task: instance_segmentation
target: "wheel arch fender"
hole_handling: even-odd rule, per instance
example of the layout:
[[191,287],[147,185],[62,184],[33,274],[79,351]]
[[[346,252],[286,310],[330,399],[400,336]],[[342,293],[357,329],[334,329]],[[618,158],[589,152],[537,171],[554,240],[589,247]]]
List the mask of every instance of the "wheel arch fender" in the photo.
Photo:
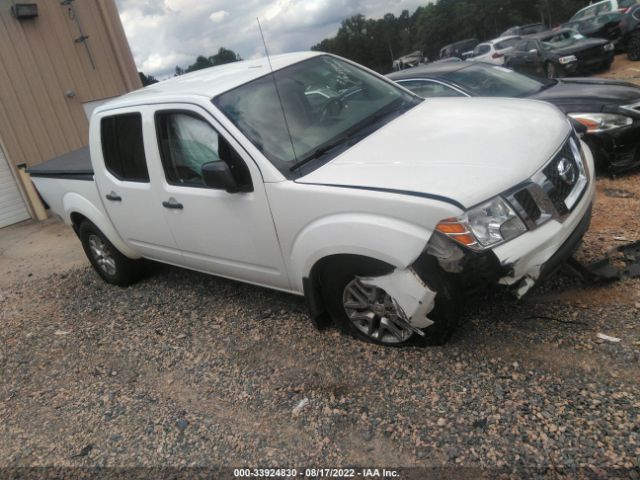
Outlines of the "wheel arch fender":
[[66,194],[63,199],[63,207],[65,212],[67,223],[71,224],[78,234],[79,222],[85,219],[93,223],[109,240],[122,254],[132,259],[137,259],[141,257],[136,251],[127,246],[115,229],[110,219],[92,203],[87,199],[81,195],[72,192]]
[[386,263],[398,268],[404,268],[408,266],[420,256],[433,232],[421,226],[405,221],[381,215],[367,214],[337,214],[318,219],[302,228],[292,243],[289,258],[289,266],[292,280],[299,283],[293,286],[301,291],[303,279],[310,277],[313,267],[324,258],[339,255],[351,255],[372,258]]

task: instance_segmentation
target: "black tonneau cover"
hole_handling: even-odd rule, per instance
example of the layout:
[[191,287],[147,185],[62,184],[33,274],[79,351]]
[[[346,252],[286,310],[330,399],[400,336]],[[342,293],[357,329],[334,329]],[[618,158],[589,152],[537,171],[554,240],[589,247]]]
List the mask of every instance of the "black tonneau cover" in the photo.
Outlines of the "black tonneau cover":
[[90,158],[89,147],[83,147],[35,166],[28,168],[27,171],[32,177],[40,177],[59,178],[81,180],[93,180],[94,174]]

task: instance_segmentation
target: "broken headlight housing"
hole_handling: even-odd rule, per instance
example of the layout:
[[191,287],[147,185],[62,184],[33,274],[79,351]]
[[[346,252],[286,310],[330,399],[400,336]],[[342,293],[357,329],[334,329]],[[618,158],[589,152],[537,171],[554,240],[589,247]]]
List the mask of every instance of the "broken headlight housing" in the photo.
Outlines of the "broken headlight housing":
[[458,243],[474,250],[485,250],[496,246],[513,239],[526,232],[527,227],[507,201],[500,197],[496,197],[467,211],[462,216],[443,220],[436,227],[437,231],[446,235]]

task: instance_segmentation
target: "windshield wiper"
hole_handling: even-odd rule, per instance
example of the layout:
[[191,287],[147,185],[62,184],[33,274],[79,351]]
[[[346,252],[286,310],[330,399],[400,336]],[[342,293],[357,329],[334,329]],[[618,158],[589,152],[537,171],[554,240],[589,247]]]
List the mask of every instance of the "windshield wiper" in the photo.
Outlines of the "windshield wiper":
[[[399,103],[405,102],[402,98],[398,98],[375,113],[346,130],[345,133],[320,146],[311,153],[300,160],[290,167],[289,170],[293,171],[308,163],[321,157],[329,151],[343,144],[347,141],[356,137],[358,132],[365,130],[369,126],[371,126],[392,113],[399,112],[404,112],[405,108],[397,108]],[[415,105],[412,103],[408,103],[407,107]]]
[[341,145],[350,138],[350,134],[345,134],[319,147],[310,154],[300,160],[290,167],[289,171],[293,171],[302,166],[312,161],[321,157],[326,153],[334,148]]

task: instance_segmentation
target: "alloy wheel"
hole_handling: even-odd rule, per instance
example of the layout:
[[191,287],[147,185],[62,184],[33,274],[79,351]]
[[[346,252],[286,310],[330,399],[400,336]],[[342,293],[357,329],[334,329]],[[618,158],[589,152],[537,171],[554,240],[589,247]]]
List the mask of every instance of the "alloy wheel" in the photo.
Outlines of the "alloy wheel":
[[396,344],[406,341],[413,335],[414,331],[403,319],[404,315],[395,300],[382,289],[364,284],[357,277],[345,286],[343,297],[343,305],[347,316],[355,328],[368,337],[382,343]]
[[116,262],[110,249],[102,239],[96,235],[93,234],[88,237],[88,241],[92,257],[102,271],[108,275],[113,276],[115,275],[117,271]]

